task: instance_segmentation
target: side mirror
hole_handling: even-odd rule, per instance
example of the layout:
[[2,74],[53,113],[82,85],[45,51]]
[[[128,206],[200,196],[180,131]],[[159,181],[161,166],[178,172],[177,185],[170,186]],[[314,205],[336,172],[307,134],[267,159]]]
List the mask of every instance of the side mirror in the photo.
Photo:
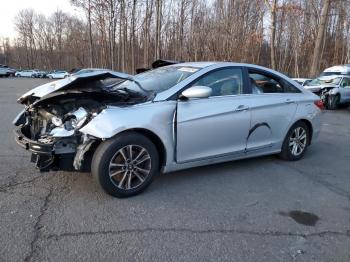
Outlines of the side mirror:
[[187,98],[207,98],[212,94],[212,90],[210,87],[204,86],[194,86],[187,89],[181,93],[181,96]]

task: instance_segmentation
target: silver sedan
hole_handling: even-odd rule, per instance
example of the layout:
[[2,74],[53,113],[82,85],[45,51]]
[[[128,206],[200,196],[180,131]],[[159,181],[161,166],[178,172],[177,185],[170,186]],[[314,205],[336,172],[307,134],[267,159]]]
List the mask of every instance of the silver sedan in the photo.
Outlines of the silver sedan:
[[135,76],[109,71],[84,74],[49,83],[31,90],[22,96],[18,101],[26,106],[14,121],[17,142],[32,153],[32,159],[41,171],[60,170],[89,170],[107,193],[117,197],[128,197],[142,192],[159,172],[164,173],[199,166],[277,153],[282,159],[294,161],[302,158],[311,142],[315,140],[320,130],[320,115],[323,105],[317,96],[308,91],[289,78],[275,71],[255,65],[223,62],[194,62],[177,64],[158,68]]

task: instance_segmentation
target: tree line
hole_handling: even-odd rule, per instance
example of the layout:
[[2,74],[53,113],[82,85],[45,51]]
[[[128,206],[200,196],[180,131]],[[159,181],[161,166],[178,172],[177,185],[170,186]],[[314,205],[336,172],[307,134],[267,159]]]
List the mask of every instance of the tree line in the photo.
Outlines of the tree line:
[[81,18],[58,10],[48,17],[31,9],[24,9],[19,12],[14,21],[18,37],[14,39],[1,39],[0,44],[0,62],[19,68],[62,69],[93,67],[110,68],[114,70],[134,73],[136,68],[148,68],[153,61],[159,58],[184,61],[231,61],[257,64],[270,67],[295,77],[316,76],[321,70],[332,65],[350,63],[350,0],[168,0],[71,0],[71,5],[81,10]]

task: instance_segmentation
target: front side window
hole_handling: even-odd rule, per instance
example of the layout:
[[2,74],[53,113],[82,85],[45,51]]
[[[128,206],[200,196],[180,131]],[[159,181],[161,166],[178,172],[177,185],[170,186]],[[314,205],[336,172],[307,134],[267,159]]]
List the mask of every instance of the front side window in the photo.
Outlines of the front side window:
[[300,93],[301,91],[297,88],[288,82],[280,78],[268,75],[261,72],[249,71],[249,75],[250,83],[252,89],[252,93],[254,94],[273,93]]
[[350,87],[350,79],[348,78],[343,78],[343,80],[341,84],[341,87]]
[[202,77],[198,80],[194,82],[191,86],[206,86],[212,89],[212,96],[220,96],[235,95],[242,94],[243,90],[243,74],[241,68],[225,68],[227,69],[222,69],[209,73]]

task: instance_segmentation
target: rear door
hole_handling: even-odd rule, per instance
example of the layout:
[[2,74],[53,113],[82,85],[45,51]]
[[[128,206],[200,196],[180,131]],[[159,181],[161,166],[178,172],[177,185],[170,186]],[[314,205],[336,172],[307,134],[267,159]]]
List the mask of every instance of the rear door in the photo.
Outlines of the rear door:
[[297,107],[298,96],[302,92],[284,80],[264,70],[250,69],[248,71],[250,80],[250,84],[252,91],[251,99],[249,105],[251,112],[251,125],[248,137],[247,138],[247,150],[256,150],[271,146],[282,141],[286,135],[287,129],[294,117]]
[[177,162],[185,162],[203,159],[241,152],[245,151],[246,139],[250,126],[250,113],[244,93],[244,72],[242,68],[238,67],[231,67],[209,72],[187,87],[202,85],[212,88],[212,96],[208,98],[197,99],[179,100],[177,107],[177,143],[176,154]]

